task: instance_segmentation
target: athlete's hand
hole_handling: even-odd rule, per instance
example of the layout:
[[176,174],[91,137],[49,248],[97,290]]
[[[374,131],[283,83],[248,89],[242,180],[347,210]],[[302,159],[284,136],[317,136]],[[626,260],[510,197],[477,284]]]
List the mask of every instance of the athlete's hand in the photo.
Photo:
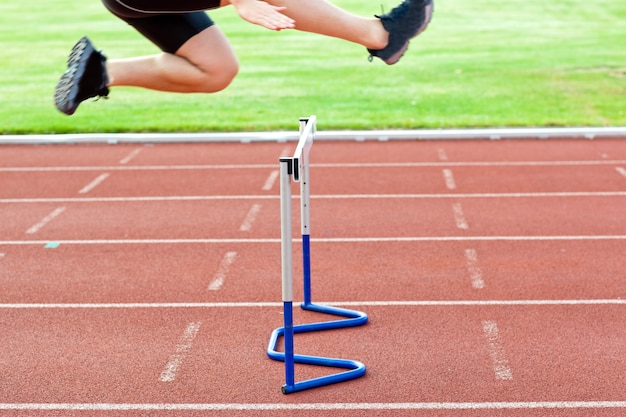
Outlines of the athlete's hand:
[[271,30],[277,30],[290,29],[295,27],[295,21],[282,13],[285,7],[272,6],[264,1],[258,0],[231,0],[231,3],[236,9],[241,18],[251,23],[256,24]]

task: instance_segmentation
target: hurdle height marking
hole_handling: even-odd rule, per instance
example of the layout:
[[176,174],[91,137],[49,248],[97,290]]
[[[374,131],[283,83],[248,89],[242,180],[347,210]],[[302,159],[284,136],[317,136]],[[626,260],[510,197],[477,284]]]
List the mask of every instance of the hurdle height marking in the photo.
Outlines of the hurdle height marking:
[[264,184],[262,188],[263,191],[270,191],[273,187],[279,175],[279,170],[273,170],[269,175]]
[[472,287],[476,289],[483,289],[485,285],[481,269],[478,265],[477,253],[475,249],[466,249],[465,254],[467,266],[470,276]]
[[32,234],[36,233],[42,228],[62,213],[64,212],[65,208],[66,207],[58,207],[45,217],[26,231],[27,234]]
[[127,164],[133,159],[141,152],[142,148],[137,148],[129,153],[128,155],[119,161],[119,164],[123,165]]
[[512,373],[505,355],[501,340],[497,323],[494,321],[483,321],[482,324],[484,334],[487,341],[487,345],[492,361],[496,379],[501,380],[513,380]]
[[449,190],[453,190],[456,189],[456,185],[452,170],[448,169],[444,169],[443,172],[444,179],[446,186]]
[[467,221],[466,221],[462,206],[460,203],[456,203],[452,205],[455,221],[458,228],[461,229],[465,230],[469,228]]
[[244,232],[246,231],[250,231],[262,207],[260,204],[253,204],[246,216],[242,224],[239,229],[239,230]]
[[103,173],[88,184],[84,187],[77,193],[81,194],[85,194],[89,192],[109,177],[110,174],[106,173]]
[[230,251],[225,254],[218,268],[218,270],[214,276],[208,288],[211,291],[216,291],[220,289],[223,285],[225,281],[227,275],[230,268],[235,261],[238,252]]
[[165,382],[170,382],[174,381],[179,369],[182,364],[185,357],[191,348],[202,323],[200,322],[190,322],[187,326],[182,336],[181,336],[175,349],[175,353],[170,357],[160,376],[160,381]]

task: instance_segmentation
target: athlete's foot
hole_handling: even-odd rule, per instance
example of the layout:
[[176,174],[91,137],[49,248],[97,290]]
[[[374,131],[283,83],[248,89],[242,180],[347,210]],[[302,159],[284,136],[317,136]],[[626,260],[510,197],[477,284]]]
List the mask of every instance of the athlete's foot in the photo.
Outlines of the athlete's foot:
[[370,58],[377,57],[381,59],[386,63],[390,65],[394,64],[399,61],[408,48],[410,40],[418,35],[426,29],[432,17],[433,9],[433,0],[404,0],[401,4],[397,6],[388,13],[378,16],[384,28],[389,34],[389,40],[387,46],[381,49],[367,49],[370,53]]
[[57,85],[54,96],[55,104],[60,111],[68,115],[72,115],[82,101],[92,97],[107,97],[109,92],[107,87],[108,79],[105,66],[106,58],[101,52],[96,50],[91,42],[87,37],[82,37],[73,48],[67,60],[68,69],[61,77]]

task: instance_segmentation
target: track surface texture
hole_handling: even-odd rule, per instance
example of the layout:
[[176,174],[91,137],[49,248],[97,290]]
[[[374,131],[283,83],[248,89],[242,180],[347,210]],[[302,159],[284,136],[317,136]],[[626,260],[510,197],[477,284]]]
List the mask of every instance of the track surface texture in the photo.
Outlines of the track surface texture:
[[[368,372],[363,378],[288,395],[282,395],[284,364],[270,360],[265,353],[271,331],[282,325],[278,157],[292,153],[296,143],[97,144],[0,147],[0,416],[293,416],[539,416],[626,416],[626,139],[529,140],[459,141],[317,142],[311,150],[311,253],[313,301],[366,311],[370,321],[363,327],[295,335],[295,353],[353,359],[365,363]],[[295,204],[294,221],[296,300],[301,300],[299,212]],[[296,381],[336,371],[296,364]],[[318,314],[295,309],[295,324],[321,320]]]

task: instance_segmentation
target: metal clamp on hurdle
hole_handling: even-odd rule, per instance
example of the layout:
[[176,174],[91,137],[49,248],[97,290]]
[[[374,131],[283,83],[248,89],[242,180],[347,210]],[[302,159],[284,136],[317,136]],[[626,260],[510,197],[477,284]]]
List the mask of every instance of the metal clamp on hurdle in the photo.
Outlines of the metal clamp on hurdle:
[[[311,298],[310,222],[309,163],[309,155],[316,131],[316,117],[300,118],[300,137],[293,157],[280,157],[281,242],[282,264],[282,295],[284,315],[284,326],[276,329],[272,332],[266,354],[272,359],[285,362],[285,383],[282,387],[282,392],[286,394],[354,379],[363,376],[366,371],[365,365],[358,361],[298,354],[294,354],[294,334],[359,326],[367,323],[369,317],[362,312],[312,303]],[[302,309],[340,317],[341,319],[316,323],[293,325],[293,284],[292,209],[291,180],[300,183],[301,224],[302,236],[304,300],[301,305]],[[344,371],[326,376],[295,382],[295,364],[304,364],[346,369]],[[284,337],[284,352],[276,351],[280,337]]]

